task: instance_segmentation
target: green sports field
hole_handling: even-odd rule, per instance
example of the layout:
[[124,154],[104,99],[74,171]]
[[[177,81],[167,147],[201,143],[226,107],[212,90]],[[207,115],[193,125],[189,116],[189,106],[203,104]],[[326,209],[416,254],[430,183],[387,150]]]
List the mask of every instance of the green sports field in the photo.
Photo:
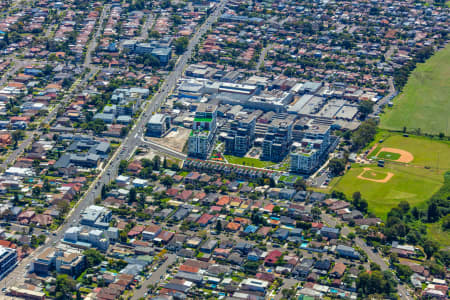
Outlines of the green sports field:
[[[439,189],[443,182],[443,178],[442,174],[437,174],[434,170],[430,170],[395,164],[391,164],[387,162],[386,167],[382,168],[375,165],[364,165],[354,164],[350,170],[339,180],[333,188],[344,193],[351,199],[354,192],[360,191],[363,198],[367,200],[369,205],[369,210],[380,217],[385,218],[387,213],[391,208],[396,206],[400,201],[405,200],[409,202],[411,206],[420,205],[430,198],[432,194]],[[384,179],[388,171],[395,175],[387,182],[383,183],[357,178],[363,172],[365,167],[370,167],[376,175],[371,177],[371,171],[366,171],[363,175],[364,178]]]
[[[382,140],[373,152],[375,155],[383,147],[396,148],[410,152],[414,157],[412,162],[406,164],[386,161],[384,168],[374,165],[365,165],[353,164],[351,169],[342,177],[332,181],[331,188],[345,193],[349,199],[355,191],[359,191],[368,202],[370,211],[381,217],[385,218],[388,211],[402,200],[407,200],[411,206],[424,204],[443,184],[443,174],[450,169],[450,145],[448,141],[433,140],[429,138],[413,136],[404,137],[400,134],[382,131],[377,134],[375,141],[369,147]],[[389,171],[393,176],[387,183],[376,182],[359,178],[362,172],[362,177],[377,180],[384,179]],[[372,169],[363,173],[364,168]]]
[[[413,165],[425,167],[426,166],[434,169],[438,169],[443,172],[450,170],[450,141],[443,141],[436,139],[432,139],[428,137],[414,136],[405,137],[398,133],[393,133],[385,131],[380,131],[377,135],[374,142],[369,147],[369,148],[382,139],[383,143],[378,143],[377,147],[370,156],[376,155],[382,147],[396,148],[410,152],[415,157],[411,163]],[[392,157],[391,160],[395,160]]]
[[423,64],[418,64],[416,68],[411,74],[401,94],[394,99],[394,106],[387,109],[385,114],[381,116],[380,128],[391,130],[402,130],[405,125],[408,130],[420,128],[422,133],[440,134],[441,132],[450,137],[449,114],[450,116],[450,43],[445,48],[439,51]]

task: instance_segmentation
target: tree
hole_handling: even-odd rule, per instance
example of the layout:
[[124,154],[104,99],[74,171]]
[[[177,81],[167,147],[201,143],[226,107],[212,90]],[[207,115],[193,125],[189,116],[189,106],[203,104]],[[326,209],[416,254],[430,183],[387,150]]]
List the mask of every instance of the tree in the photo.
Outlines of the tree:
[[398,254],[396,253],[391,253],[389,256],[389,261],[391,265],[393,265],[399,262]]
[[61,274],[63,275],[58,275],[56,278],[56,289],[55,287],[56,295],[56,299],[72,299],[72,294],[75,290],[76,286],[76,284],[75,280],[70,277],[66,274]]
[[350,232],[347,236],[350,240],[354,240],[356,238],[356,234],[354,232]]
[[19,196],[17,192],[14,192],[14,195],[13,202],[16,206],[18,204],[20,200],[19,201]]
[[160,181],[161,185],[162,183],[166,188],[170,188],[173,184],[174,182],[173,178],[169,176],[167,176],[163,177]]
[[222,230],[222,225],[221,221],[217,221],[215,229],[216,229],[216,231],[220,233]]
[[313,219],[317,219],[319,218],[321,214],[321,210],[318,208],[316,207],[314,207],[311,209],[311,213],[313,217]]
[[430,259],[433,255],[439,248],[438,244],[433,241],[429,240],[426,240],[423,246],[424,251],[427,256],[428,259]]
[[118,170],[119,174],[121,174],[125,172],[128,166],[128,162],[125,160],[121,160],[119,164]]
[[58,212],[59,210],[61,217],[65,215],[69,212],[70,208],[70,204],[66,201],[64,200],[62,200],[57,203]]
[[446,231],[450,230],[450,214],[447,214],[442,220],[442,228],[445,232]]
[[365,119],[369,114],[373,112],[373,105],[375,104],[371,101],[360,101],[358,108],[359,113],[360,111],[361,119]]
[[98,250],[94,249],[86,249],[83,254],[85,255],[86,259],[86,266],[87,268],[91,268],[96,266],[100,264],[105,258]]
[[404,201],[401,201],[398,205],[398,206],[402,211],[405,215],[410,209],[410,204],[406,201],[402,200]]
[[51,189],[51,187],[47,178],[45,178],[44,181],[43,185],[43,189],[45,192],[49,192]]
[[366,146],[369,142],[373,140],[376,133],[377,128],[377,124],[375,120],[374,119],[371,119],[364,121],[357,130],[353,132],[352,137],[352,150],[355,151],[361,149]]
[[408,280],[413,273],[413,272],[409,266],[401,264],[397,264],[395,265],[397,274],[400,279],[404,281]]
[[306,190],[306,183],[304,179],[303,178],[299,178],[299,180],[298,178],[294,184],[294,188],[297,190],[295,191],[302,191]]
[[367,200],[363,199],[361,199],[358,203],[358,205],[355,205],[356,208],[362,212],[366,213],[368,208],[368,204]]
[[41,188],[39,186],[35,186],[32,190],[32,195],[35,197],[39,197],[41,193]]
[[244,267],[245,271],[250,273],[255,274],[257,271],[259,267],[259,263],[258,262],[248,261],[244,264]]
[[421,214],[418,208],[414,206],[412,210],[411,211],[412,216],[413,216],[416,220],[419,219]]
[[146,199],[146,195],[143,193],[142,192],[139,196],[139,204],[142,206],[144,206]]
[[119,232],[119,239],[121,243],[126,243],[128,238],[128,236],[126,231],[123,230]]
[[354,204],[355,202],[358,203],[360,201],[362,197],[361,198],[361,193],[358,191],[357,191],[353,193],[352,197]]
[[375,270],[370,273],[364,271],[359,274],[356,283],[358,291],[359,292],[364,295],[378,294],[382,294],[386,295],[392,293],[394,290],[394,281],[390,272],[390,271],[381,272],[380,270]]
[[102,185],[101,192],[101,199],[104,200],[106,198],[107,190],[105,185]]
[[160,38],[161,36],[159,32],[154,30],[149,30],[149,37],[152,38]]
[[189,43],[189,39],[186,37],[180,37],[174,41],[176,55],[177,54],[179,55],[185,52],[187,48]]
[[330,171],[333,175],[333,176],[337,176],[341,174],[345,169],[345,163],[342,159],[332,158],[334,159],[330,160],[328,167],[329,167]]
[[136,201],[136,197],[137,195],[136,190],[135,188],[131,188],[128,195],[128,199],[129,203],[137,202]]
[[283,289],[282,292],[283,297],[287,299],[290,299],[294,297],[296,292],[295,289],[291,288],[292,289]]
[[16,143],[22,139],[25,135],[23,131],[21,130],[16,130],[11,133],[11,138],[14,144],[15,143]]
[[160,156],[156,155],[155,157],[154,155],[153,162],[153,169],[157,171],[160,169],[161,161],[161,160]]
[[428,207],[427,214],[427,218],[428,222],[436,222],[439,217],[439,210],[437,205],[433,200]]
[[181,16],[174,14],[171,17],[171,19],[175,26],[177,26],[181,24],[182,23],[182,19]]

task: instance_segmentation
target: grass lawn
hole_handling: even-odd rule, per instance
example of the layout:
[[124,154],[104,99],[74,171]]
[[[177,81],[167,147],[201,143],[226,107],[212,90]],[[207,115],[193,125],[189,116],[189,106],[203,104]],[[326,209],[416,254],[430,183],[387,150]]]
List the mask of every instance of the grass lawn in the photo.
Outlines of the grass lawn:
[[400,158],[400,154],[396,153],[389,152],[383,151],[377,155],[377,158],[389,160],[396,160]]
[[428,166],[432,168],[438,168],[443,171],[450,170],[450,142],[436,139],[432,139],[428,137],[416,136],[409,135],[409,137],[403,137],[403,135],[398,133],[393,133],[385,131],[380,131],[375,138],[375,142],[379,142],[380,138],[384,140],[383,143],[378,144],[377,148],[371,153],[374,155],[383,147],[395,148],[408,151],[415,157],[410,164],[420,166]]
[[[352,168],[343,176],[330,184],[333,188],[346,194],[349,199],[355,191],[360,191],[362,195],[368,202],[370,211],[382,218],[386,218],[387,213],[391,208],[396,206],[401,200],[405,200],[409,202],[411,206],[421,205],[431,197],[441,186],[443,182],[443,178],[442,173],[434,170],[411,166],[405,166],[386,162],[386,166],[382,168],[375,165],[365,165],[353,164]],[[387,183],[380,183],[357,178],[363,171],[363,167],[370,167],[374,172],[376,177],[383,175],[383,178],[374,178],[377,179],[383,179],[388,171],[395,174]],[[371,171],[364,173],[364,177],[370,176]]]
[[253,167],[264,168],[268,167],[275,164],[275,163],[268,161],[262,161],[258,159],[243,157],[239,157],[228,155],[224,155],[224,156],[228,162],[228,163],[242,165]]
[[448,125],[448,118],[450,111],[450,43],[445,48],[439,51],[423,64],[418,64],[416,69],[412,72],[401,94],[394,99],[394,107],[386,109],[386,113],[381,116],[380,128],[391,130],[402,130],[405,125],[408,130],[420,128],[422,132],[434,134],[444,133],[446,136],[450,136],[450,129]]
[[444,231],[442,228],[442,222],[437,222],[439,223],[427,224],[427,235],[433,240],[439,243],[440,246],[445,247],[450,247],[450,235],[448,231]]

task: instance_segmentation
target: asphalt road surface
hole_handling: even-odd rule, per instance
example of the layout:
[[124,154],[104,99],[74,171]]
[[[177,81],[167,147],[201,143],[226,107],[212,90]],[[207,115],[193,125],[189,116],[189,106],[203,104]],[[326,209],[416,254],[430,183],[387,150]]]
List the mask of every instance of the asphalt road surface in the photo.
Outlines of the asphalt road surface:
[[[379,254],[373,252],[371,248],[366,244],[364,240],[363,240],[358,237],[354,239],[356,245],[362,249],[368,256],[369,260],[379,265],[382,271],[390,270],[389,267]],[[327,214],[322,214],[321,217],[324,222],[328,225],[334,227],[339,224],[343,226],[340,234],[347,236],[350,231],[350,229],[341,222]],[[406,294],[407,291],[405,286],[399,283],[398,282],[397,288],[401,299],[406,300],[410,300],[413,299]]]
[[136,300],[144,296],[148,289],[147,286],[151,284],[154,285],[160,282],[166,273],[168,266],[170,265],[176,260],[177,256],[174,254],[166,254],[167,258],[167,260],[155,271],[153,273],[150,278],[142,282],[141,286],[142,287],[134,291],[133,295],[132,300]]
[[[54,246],[61,239],[68,228],[79,223],[81,212],[90,205],[94,203],[94,199],[100,195],[102,186],[108,183],[116,177],[121,159],[128,159],[134,152],[137,146],[142,143],[141,137],[145,131],[145,127],[152,114],[158,110],[170,91],[174,88],[179,78],[181,78],[183,72],[195,46],[199,43],[202,36],[221,15],[226,4],[227,0],[222,0],[218,5],[214,11],[200,27],[191,39],[186,51],[179,59],[173,70],[167,77],[159,91],[156,93],[127,136],[108,162],[85,194],[79,201],[66,218],[65,223],[54,233],[48,239],[46,244],[37,249],[28,257],[21,261],[17,268],[7,276],[0,281],[0,286],[10,287],[19,285],[23,283],[26,272],[27,266],[30,262],[47,248]],[[56,115],[58,106],[45,118],[51,121],[52,115]],[[94,36],[93,41],[93,49],[95,49],[96,38]],[[104,19],[105,8],[102,13],[101,20]],[[14,160],[22,152],[18,152],[12,160]],[[87,51],[87,57],[91,55],[91,51]],[[65,100],[71,96],[67,93]],[[27,142],[27,144],[31,143],[32,137]],[[100,21],[99,26],[100,28],[103,21]],[[83,79],[87,81],[88,75]],[[89,57],[85,62],[90,62]],[[100,32],[97,30],[96,36]]]

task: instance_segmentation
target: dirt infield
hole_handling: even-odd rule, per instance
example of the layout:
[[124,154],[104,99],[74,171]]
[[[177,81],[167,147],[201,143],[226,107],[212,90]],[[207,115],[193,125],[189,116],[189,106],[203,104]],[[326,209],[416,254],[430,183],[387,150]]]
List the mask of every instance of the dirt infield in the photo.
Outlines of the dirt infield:
[[372,176],[376,176],[373,174],[377,174],[370,168],[364,168],[362,172],[356,177],[359,179],[366,180],[381,183],[387,183],[394,175],[394,173],[389,172],[387,173],[385,178],[381,179],[377,179],[364,177],[364,174],[367,172],[373,171],[372,174]]
[[380,153],[384,152],[388,152],[400,154],[400,157],[397,159],[392,161],[394,161],[404,163],[408,163],[412,161],[413,161],[414,157],[410,152],[400,149],[387,147],[384,147],[380,149],[376,155],[377,157]]

